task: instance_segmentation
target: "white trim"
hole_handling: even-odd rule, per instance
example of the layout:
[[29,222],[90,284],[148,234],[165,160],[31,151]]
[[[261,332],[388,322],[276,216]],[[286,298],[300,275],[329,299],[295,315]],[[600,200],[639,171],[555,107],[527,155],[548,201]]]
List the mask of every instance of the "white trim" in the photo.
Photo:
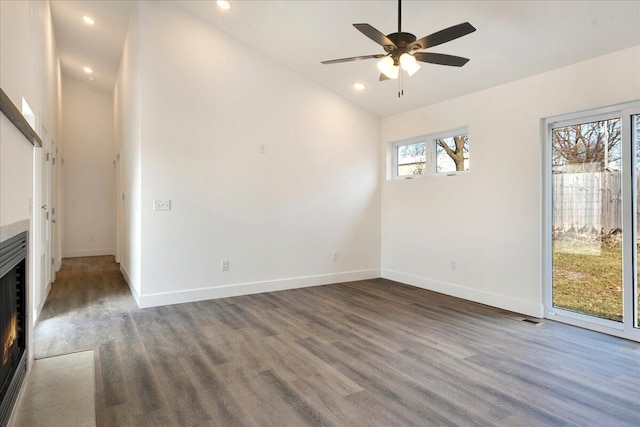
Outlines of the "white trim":
[[135,300],[138,307],[142,307],[141,304],[141,297],[133,285],[128,272],[124,264],[120,263],[120,270],[125,280],[125,281],[129,287],[131,293]]
[[564,123],[573,124],[578,120],[580,121],[584,120],[586,122],[599,120],[599,117],[606,116],[611,116],[611,113],[620,113],[626,110],[638,108],[640,101],[635,100],[598,108],[598,107],[565,114],[548,117],[544,119],[550,126],[557,126]]
[[346,282],[379,278],[380,270],[372,269],[322,275],[308,276],[265,281],[235,284],[172,292],[136,296],[132,286],[130,285],[139,307],[143,308],[222,298],[301,288]]
[[554,312],[553,310],[546,313],[545,318],[563,323],[598,332],[618,337],[640,342],[640,337],[636,334],[631,334],[627,331],[624,330],[622,325],[619,327],[606,326],[608,324],[596,322],[599,320],[604,320],[596,318],[587,320],[583,320],[577,315],[566,315]]
[[448,295],[506,310],[539,318],[542,318],[544,314],[544,308],[542,304],[524,300],[500,294],[482,291],[475,289],[459,285],[386,269],[382,269],[382,276],[383,278]]
[[[637,203],[637,195],[635,191],[635,168],[636,148],[634,142],[636,135],[632,133],[633,127],[631,116],[640,113],[640,103],[636,103],[635,106],[625,109],[621,113],[622,153],[622,177],[623,237],[623,318],[624,336],[640,342],[640,331],[634,327],[636,320],[634,308],[636,304],[634,297],[634,289],[637,285],[637,263],[635,265],[637,244],[636,219],[638,210]],[[626,211],[629,215],[623,215]]]
[[101,248],[99,249],[95,249],[73,250],[64,252],[64,258],[85,257],[93,256],[97,256],[114,255],[114,248]]
[[624,327],[623,323],[608,319],[593,316],[589,314],[565,309],[558,307],[553,307],[548,310],[548,314],[561,319],[565,318],[570,319],[584,323],[592,323],[607,329],[623,331]]
[[[640,308],[638,305],[640,290],[640,284],[638,281],[638,273],[632,279],[634,284],[624,297],[626,302],[624,309],[628,312],[632,312],[632,321],[627,323],[626,329],[629,330],[640,328]],[[631,137],[631,153],[630,157],[631,161],[631,194],[632,212],[637,213],[640,208],[637,203],[637,197],[640,191],[637,187],[638,173],[638,167],[636,154],[640,149],[640,139],[638,138],[639,132],[634,132]],[[638,236],[640,224],[637,223],[637,214],[631,214],[631,227],[634,239],[630,242],[632,255],[631,264],[637,266],[638,254],[637,248],[638,240]],[[626,110],[629,114],[627,115],[630,131],[633,131],[635,124],[632,120],[633,116],[640,116],[640,105],[635,105],[637,107]],[[640,336],[636,329],[635,336]]]

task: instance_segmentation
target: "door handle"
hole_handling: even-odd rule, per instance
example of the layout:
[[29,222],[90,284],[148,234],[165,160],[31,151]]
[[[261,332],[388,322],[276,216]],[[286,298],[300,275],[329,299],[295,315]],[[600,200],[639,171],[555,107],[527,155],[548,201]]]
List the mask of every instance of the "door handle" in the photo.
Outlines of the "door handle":
[[46,204],[45,204],[41,206],[43,210],[47,210],[48,209],[48,205]]
[[56,219],[52,219],[52,223],[56,224],[55,223],[57,222]]

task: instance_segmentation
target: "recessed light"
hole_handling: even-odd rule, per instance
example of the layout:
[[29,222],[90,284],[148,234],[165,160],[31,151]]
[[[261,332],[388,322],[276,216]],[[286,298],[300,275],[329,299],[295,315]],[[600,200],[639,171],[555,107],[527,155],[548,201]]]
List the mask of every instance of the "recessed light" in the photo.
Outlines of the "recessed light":
[[90,17],[85,15],[85,16],[82,17],[82,20],[86,23],[84,24],[91,25],[95,25],[95,20]]
[[358,91],[362,91],[366,89],[366,87],[363,83],[357,82],[353,84],[353,86],[354,90]]
[[224,10],[227,10],[231,8],[231,4],[228,1],[224,0],[217,0],[217,3],[218,7]]
[[95,82],[95,78],[92,76],[91,75],[88,79],[88,80],[93,82],[94,80]]
[[93,72],[92,68],[88,67],[84,67],[83,69],[85,73],[90,74],[94,73]]

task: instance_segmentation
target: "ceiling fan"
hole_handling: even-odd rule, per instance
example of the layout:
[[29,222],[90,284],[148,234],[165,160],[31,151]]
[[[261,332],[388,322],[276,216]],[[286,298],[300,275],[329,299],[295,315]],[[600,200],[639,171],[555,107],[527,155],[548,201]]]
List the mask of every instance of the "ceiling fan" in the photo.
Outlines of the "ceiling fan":
[[418,40],[415,35],[401,31],[401,0],[398,0],[398,32],[385,35],[370,25],[365,23],[353,24],[355,28],[369,38],[383,47],[385,54],[378,54],[352,57],[323,61],[322,64],[332,64],[366,59],[383,58],[376,64],[381,72],[379,80],[397,79],[401,68],[411,77],[420,67],[416,61],[441,65],[460,67],[466,64],[470,59],[457,56],[419,51],[448,42],[476,31],[476,28],[467,22],[447,28],[422,38]]

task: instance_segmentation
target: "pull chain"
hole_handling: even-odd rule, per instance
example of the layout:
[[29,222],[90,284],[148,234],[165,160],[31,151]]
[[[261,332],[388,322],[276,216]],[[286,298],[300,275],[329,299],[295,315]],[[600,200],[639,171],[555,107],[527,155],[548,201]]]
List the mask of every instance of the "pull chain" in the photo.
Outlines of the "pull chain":
[[402,71],[400,71],[398,81],[398,98],[399,98],[404,95],[403,85],[404,81],[403,79],[403,75]]

